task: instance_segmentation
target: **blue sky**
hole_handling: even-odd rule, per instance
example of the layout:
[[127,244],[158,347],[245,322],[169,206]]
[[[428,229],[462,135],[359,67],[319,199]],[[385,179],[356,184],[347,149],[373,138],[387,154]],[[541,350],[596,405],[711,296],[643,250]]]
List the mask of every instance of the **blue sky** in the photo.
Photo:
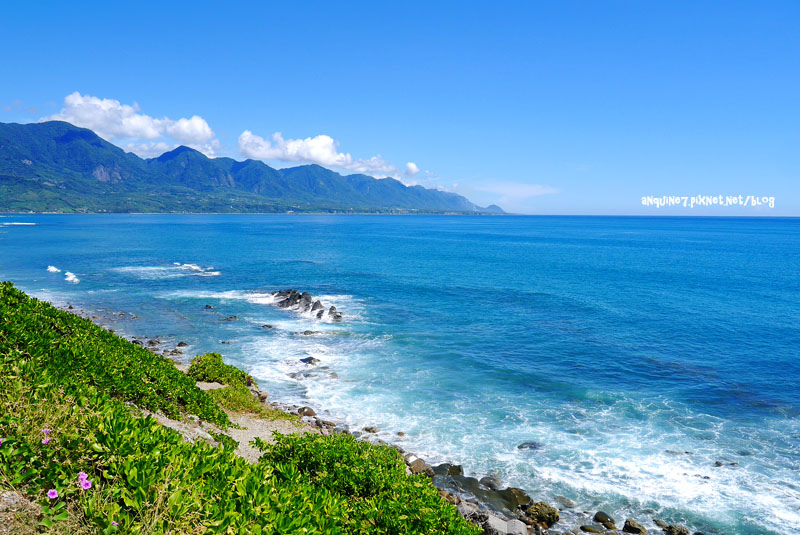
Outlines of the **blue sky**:
[[[403,181],[456,191],[483,205],[494,202],[514,212],[560,214],[800,215],[800,2],[487,2],[241,3],[201,2],[71,3],[6,1],[0,17],[0,122],[29,122],[52,116],[82,122],[117,144],[147,155],[179,143],[191,144],[211,154],[260,158],[280,167],[315,161],[341,171],[399,176]],[[641,206],[642,195],[773,195],[774,207],[658,208]]]

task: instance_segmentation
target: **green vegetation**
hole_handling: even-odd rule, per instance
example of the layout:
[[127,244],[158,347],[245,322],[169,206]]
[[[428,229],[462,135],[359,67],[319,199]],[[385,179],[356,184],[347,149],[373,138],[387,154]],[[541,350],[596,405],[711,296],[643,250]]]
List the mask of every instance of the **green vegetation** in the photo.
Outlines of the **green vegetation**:
[[219,353],[213,352],[198,356],[191,361],[188,375],[197,381],[212,382],[216,382],[228,385],[239,385],[250,386],[254,382],[251,376],[231,365],[224,364],[222,357]]
[[144,409],[164,412],[167,416],[178,417],[183,413],[190,413],[224,428],[230,424],[227,416],[209,396],[195,386],[195,381],[177,369],[170,360],[141,347],[133,345],[83,318],[60,311],[46,303],[31,299],[8,283],[0,283],[0,293],[2,297],[2,319],[0,337],[4,348],[16,348],[29,354],[35,365],[44,375],[58,377],[61,384],[78,390],[86,385],[94,386],[115,398],[131,402]]
[[152,417],[142,417],[126,402],[174,413],[191,412],[205,419],[226,423],[223,411],[185,375],[183,381],[151,353],[115,337],[88,322],[23,295],[8,282],[0,285],[0,490],[13,488],[41,505],[41,512],[4,527],[21,533],[88,534],[92,533],[181,534],[223,533],[228,534],[477,534],[480,530],[458,516],[453,506],[440,499],[436,490],[425,476],[406,476],[400,455],[392,448],[372,446],[341,435],[276,436],[276,445],[256,444],[266,453],[256,465],[234,455],[235,442],[216,436],[223,446],[185,442],[178,433],[162,426]]

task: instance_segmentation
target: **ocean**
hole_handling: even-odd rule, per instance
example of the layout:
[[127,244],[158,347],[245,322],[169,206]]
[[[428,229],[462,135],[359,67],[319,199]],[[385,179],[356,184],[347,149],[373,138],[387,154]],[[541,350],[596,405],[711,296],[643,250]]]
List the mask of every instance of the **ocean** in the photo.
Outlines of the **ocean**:
[[[736,218],[377,216],[365,215],[7,215],[0,217],[0,278],[37,297],[87,311],[120,334],[188,342],[183,359],[212,350],[253,375],[274,400],[306,405],[352,429],[377,426],[378,435],[432,462],[462,463],[467,474],[492,475],[547,502],[564,495],[586,511],[604,510],[621,522],[629,516],[652,528],[655,517],[709,534],[784,534],[800,532],[800,219]],[[271,292],[288,287],[306,291],[344,313],[341,323],[322,321],[274,306]],[[299,362],[308,356],[320,360],[316,367]],[[520,450],[518,444],[533,441],[540,447]]]

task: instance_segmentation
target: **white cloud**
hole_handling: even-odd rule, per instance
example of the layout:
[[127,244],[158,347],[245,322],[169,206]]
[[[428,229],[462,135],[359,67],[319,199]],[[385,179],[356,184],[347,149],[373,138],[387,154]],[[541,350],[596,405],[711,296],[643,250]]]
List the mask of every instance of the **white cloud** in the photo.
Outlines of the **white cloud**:
[[190,119],[182,118],[170,124],[166,127],[166,133],[171,137],[179,141],[186,143],[205,143],[211,141],[214,137],[214,133],[206,121],[197,115],[193,115]]
[[477,190],[501,195],[505,200],[520,200],[545,195],[559,193],[558,189],[543,185],[522,183],[502,182],[495,182],[476,187]]
[[410,162],[406,163],[405,175],[411,177],[409,176],[414,176],[420,172],[420,170],[418,166],[413,162]]
[[[351,154],[338,151],[338,143],[331,137],[327,135],[320,135],[303,139],[285,139],[280,132],[273,133],[271,141],[254,134],[249,130],[245,130],[239,137],[238,143],[240,151],[245,157],[265,160],[272,159],[291,162],[313,163],[325,166],[341,168],[359,173],[365,173],[382,176],[396,176],[400,174],[400,170],[395,166],[388,163],[379,154],[368,159],[354,159]],[[408,163],[405,171],[415,170],[414,174],[420,171],[414,163]]]
[[531,204],[531,200],[540,196],[560,193],[559,189],[545,185],[509,182],[490,182],[479,186],[475,186],[474,190],[478,192],[483,192],[489,195],[483,195],[482,202],[498,204],[505,209],[513,212],[526,213],[530,213],[535,212],[535,205]]
[[108,141],[127,140],[126,149],[142,156],[153,156],[175,147],[179,143],[185,144],[213,157],[220,146],[212,129],[202,117],[195,115],[190,118],[171,119],[167,117],[157,118],[144,114],[136,103],[129,105],[113,99],[103,99],[89,95],[82,95],[77,91],[65,97],[64,106],[58,113],[42,119],[65,121],[81,127],[89,128]]
[[178,146],[176,143],[169,143],[162,141],[155,141],[157,142],[127,143],[121,147],[127,152],[132,152],[142,157],[149,158],[159,156],[164,153],[172,150]]

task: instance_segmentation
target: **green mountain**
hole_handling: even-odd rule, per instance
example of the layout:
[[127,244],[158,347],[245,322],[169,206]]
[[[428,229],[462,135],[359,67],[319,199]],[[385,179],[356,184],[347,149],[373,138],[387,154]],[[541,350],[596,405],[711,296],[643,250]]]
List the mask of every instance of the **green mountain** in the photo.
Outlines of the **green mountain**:
[[104,140],[90,130],[77,127],[65,122],[52,121],[28,124],[0,124],[0,212],[275,212],[300,211],[504,213],[499,207],[480,208],[458,194],[406,185],[392,178],[378,179],[361,174],[343,175],[317,165],[307,165],[277,170],[257,160],[236,161],[230,158],[210,158],[184,145],[153,159],[143,159]]

